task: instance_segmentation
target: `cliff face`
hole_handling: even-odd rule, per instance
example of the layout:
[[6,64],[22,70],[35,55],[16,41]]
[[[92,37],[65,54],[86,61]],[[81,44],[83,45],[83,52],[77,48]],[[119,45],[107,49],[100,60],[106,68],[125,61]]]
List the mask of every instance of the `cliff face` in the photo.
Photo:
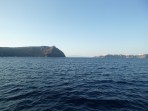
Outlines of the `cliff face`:
[[60,50],[54,46],[51,47],[47,46],[41,46],[39,47],[17,47],[13,48],[7,47],[0,47],[0,57],[16,57],[14,56],[19,57],[65,57],[65,54]]

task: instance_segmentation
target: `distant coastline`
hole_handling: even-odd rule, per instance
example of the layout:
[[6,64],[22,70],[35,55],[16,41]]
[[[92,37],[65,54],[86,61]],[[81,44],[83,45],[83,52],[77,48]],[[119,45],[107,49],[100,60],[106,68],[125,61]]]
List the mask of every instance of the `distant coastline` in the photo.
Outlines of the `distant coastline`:
[[115,55],[110,54],[106,55],[100,56],[95,56],[95,58],[138,58],[143,59],[144,58],[148,58],[148,54],[134,55],[121,55],[123,54],[119,55]]

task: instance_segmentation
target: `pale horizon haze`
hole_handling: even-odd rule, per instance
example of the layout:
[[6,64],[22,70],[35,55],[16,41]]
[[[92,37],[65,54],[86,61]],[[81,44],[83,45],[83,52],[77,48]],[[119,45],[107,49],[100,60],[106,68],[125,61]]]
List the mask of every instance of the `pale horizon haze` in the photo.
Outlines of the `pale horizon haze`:
[[109,54],[148,54],[148,0],[0,0],[0,47],[11,47],[34,46],[55,46],[63,51],[67,57],[75,56],[88,57]]

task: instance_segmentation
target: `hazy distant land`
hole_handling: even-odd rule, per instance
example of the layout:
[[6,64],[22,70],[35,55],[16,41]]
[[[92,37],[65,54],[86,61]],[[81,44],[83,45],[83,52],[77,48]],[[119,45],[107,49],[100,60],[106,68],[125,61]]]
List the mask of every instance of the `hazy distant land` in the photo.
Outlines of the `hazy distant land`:
[[65,57],[65,54],[60,50],[54,46],[51,47],[47,46],[32,46],[30,47],[0,47],[0,57]]
[[97,56],[94,57],[98,58],[148,58],[148,54],[134,55],[115,55],[107,54],[109,55]]

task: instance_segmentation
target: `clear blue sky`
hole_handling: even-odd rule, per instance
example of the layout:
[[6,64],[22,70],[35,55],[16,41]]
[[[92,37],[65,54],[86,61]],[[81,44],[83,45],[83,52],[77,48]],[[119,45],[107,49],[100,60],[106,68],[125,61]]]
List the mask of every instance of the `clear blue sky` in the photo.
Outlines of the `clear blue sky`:
[[45,45],[50,46],[54,45],[63,51],[64,51],[67,56],[72,56],[76,55],[81,56],[93,56],[105,54],[139,54],[148,53],[148,0],[0,0],[0,47],[4,47],[7,46],[11,47],[26,46],[38,46]]

